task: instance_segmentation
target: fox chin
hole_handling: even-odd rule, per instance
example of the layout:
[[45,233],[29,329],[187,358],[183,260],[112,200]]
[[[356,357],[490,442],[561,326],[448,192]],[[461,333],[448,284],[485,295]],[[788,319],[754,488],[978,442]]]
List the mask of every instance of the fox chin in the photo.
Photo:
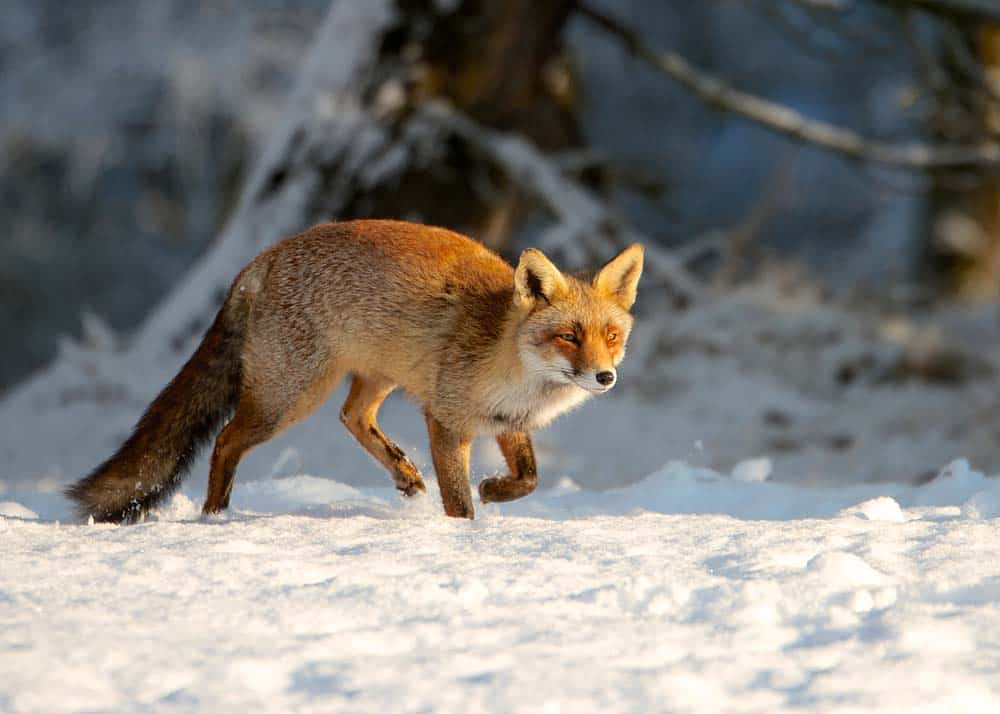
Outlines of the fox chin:
[[528,248],[514,267],[476,241],[446,229],[398,221],[364,220],[321,224],[266,249],[239,273],[207,334],[183,368],[146,409],[132,433],[115,454],[66,491],[82,517],[111,522],[133,522],[176,490],[202,445],[215,435],[204,514],[227,509],[237,466],[243,454],[311,414],[348,374],[353,381],[339,418],[354,437],[390,474],[397,488],[408,497],[426,490],[420,471],[377,424],[378,407],[398,387],[423,406],[433,463],[447,516],[474,517],[469,471],[471,445],[476,434],[494,434],[511,473],[479,482],[482,502],[510,501],[532,493],[538,480],[530,433],[591,397],[613,389],[633,323],[631,313],[643,264],[643,246],[631,244],[590,277],[563,274],[541,251]]

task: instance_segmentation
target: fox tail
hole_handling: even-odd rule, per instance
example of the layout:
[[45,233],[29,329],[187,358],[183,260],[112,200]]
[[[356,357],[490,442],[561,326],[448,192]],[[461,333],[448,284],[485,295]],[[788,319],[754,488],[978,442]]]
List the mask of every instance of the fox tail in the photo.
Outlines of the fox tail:
[[241,376],[241,356],[252,300],[258,281],[253,279],[256,266],[252,265],[237,278],[216,318],[193,355],[146,409],[130,436],[114,454],[87,476],[65,490],[65,495],[75,502],[79,516],[107,522],[133,522],[165,499],[179,486],[199,451],[233,412],[238,402]]

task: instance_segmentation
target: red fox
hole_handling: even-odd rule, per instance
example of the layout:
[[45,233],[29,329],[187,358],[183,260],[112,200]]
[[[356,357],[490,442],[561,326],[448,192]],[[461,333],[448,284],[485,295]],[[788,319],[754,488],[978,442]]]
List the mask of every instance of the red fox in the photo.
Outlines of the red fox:
[[400,387],[424,407],[433,463],[447,516],[474,518],[469,472],[471,442],[478,433],[494,433],[511,474],[482,480],[478,489],[483,502],[509,501],[532,493],[538,480],[530,433],[591,396],[613,388],[633,322],[630,314],[643,264],[643,246],[631,244],[590,278],[564,275],[537,249],[524,250],[516,268],[474,240],[441,228],[383,219],[321,224],[266,249],[239,273],[207,334],[189,361],[148,407],[129,438],[112,457],[66,491],[82,516],[102,521],[132,522],[167,497],[179,484],[200,447],[231,416],[214,442],[204,514],[227,509],[238,462],[246,452],[312,413],[348,373],[354,377],[340,419],[359,443],[388,470],[401,493],[411,496],[426,489],[419,470],[381,430],[375,418],[382,401]]

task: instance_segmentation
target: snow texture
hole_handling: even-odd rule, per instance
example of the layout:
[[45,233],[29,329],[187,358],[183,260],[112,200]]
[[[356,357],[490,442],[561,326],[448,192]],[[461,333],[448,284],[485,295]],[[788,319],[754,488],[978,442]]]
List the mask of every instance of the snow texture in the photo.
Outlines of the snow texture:
[[923,487],[891,484],[814,488],[731,477],[676,461],[631,486],[605,492],[581,489],[568,479],[517,503],[480,506],[475,522],[444,518],[433,482],[426,496],[403,502],[390,487],[357,487],[297,472],[295,453],[281,453],[270,474],[241,474],[227,516],[199,518],[200,487],[189,486],[143,523],[130,527],[60,524],[64,506],[57,497],[37,496],[33,509],[15,500],[0,504],[0,532],[5,554],[0,572],[0,710],[14,712],[123,711],[342,711],[721,712],[840,711],[987,712],[999,705],[1000,551],[996,520],[1000,484],[957,461]]

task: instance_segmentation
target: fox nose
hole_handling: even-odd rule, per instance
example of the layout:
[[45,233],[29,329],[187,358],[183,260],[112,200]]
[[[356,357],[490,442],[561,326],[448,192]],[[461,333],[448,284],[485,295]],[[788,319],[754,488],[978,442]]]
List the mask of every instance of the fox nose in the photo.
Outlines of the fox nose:
[[601,371],[596,374],[596,379],[599,384],[603,386],[611,386],[614,382],[616,378],[614,372],[610,371]]

